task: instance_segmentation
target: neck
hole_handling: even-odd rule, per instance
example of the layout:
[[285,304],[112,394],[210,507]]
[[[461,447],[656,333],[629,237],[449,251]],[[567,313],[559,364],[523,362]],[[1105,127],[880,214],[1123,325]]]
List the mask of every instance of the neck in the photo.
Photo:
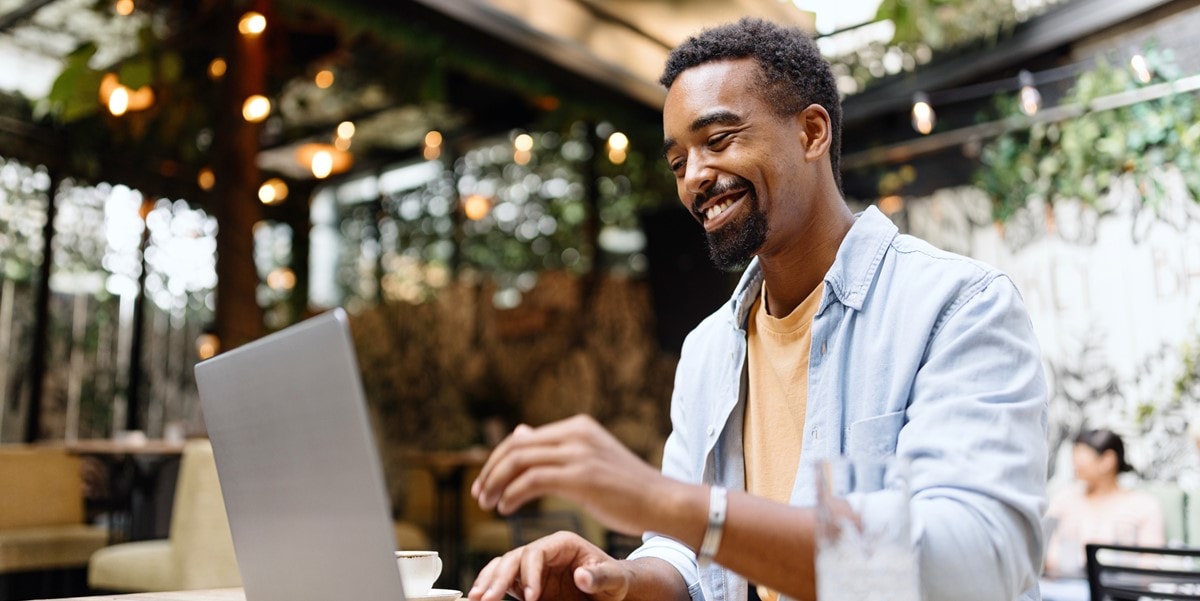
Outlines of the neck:
[[1109,478],[1105,478],[1092,482],[1088,482],[1086,486],[1086,494],[1089,496],[1104,496],[1115,492],[1119,489],[1116,476]]
[[816,289],[832,265],[842,241],[854,222],[854,216],[839,196],[836,201],[823,208],[813,208],[813,212],[824,217],[809,221],[807,226],[794,237],[798,242],[780,252],[759,255],[759,261],[769,293],[766,309],[771,316],[782,317],[788,315]]

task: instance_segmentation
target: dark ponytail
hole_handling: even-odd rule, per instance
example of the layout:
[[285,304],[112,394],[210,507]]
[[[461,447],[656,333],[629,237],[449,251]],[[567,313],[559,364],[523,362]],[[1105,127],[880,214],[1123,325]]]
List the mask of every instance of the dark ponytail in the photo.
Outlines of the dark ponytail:
[[1122,439],[1115,433],[1109,430],[1101,429],[1083,431],[1075,439],[1074,443],[1086,445],[1101,455],[1110,450],[1114,452],[1117,462],[1117,472],[1121,473],[1129,471],[1134,471],[1132,466],[1126,462],[1124,445]]

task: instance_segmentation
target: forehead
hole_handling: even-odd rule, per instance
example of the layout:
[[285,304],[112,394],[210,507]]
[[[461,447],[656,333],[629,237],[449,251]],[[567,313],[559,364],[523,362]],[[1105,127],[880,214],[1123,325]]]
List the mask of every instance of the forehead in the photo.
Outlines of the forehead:
[[671,122],[681,123],[691,121],[696,116],[717,110],[726,110],[742,116],[753,111],[761,106],[759,71],[757,63],[752,58],[743,58],[708,62],[685,70],[678,76],[669,89],[663,110],[665,133],[670,136],[683,132],[672,132]]

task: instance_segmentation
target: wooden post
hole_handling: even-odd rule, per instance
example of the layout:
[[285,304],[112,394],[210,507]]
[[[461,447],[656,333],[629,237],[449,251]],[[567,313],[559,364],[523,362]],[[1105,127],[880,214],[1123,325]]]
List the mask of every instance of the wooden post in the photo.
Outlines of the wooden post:
[[[246,121],[241,113],[245,99],[253,94],[266,94],[266,60],[264,41],[272,26],[268,21],[268,31],[258,36],[241,35],[236,25],[242,13],[235,9],[218,22],[225,30],[228,71],[221,84],[221,98],[215,120],[213,157],[216,177],[212,209],[220,227],[217,237],[217,284],[215,330],[223,350],[231,349],[260,337],[264,333],[263,314],[257,300],[258,275],[254,262],[253,226],[262,218],[261,205],[257,198],[260,176],[257,161],[261,125]],[[268,0],[253,0],[245,8],[270,16]]]
[[50,181],[47,194],[46,222],[43,227],[43,257],[36,286],[35,303],[35,315],[30,358],[30,394],[23,436],[24,442],[29,443],[35,442],[40,435],[42,397],[46,367],[46,355],[48,347],[50,288],[49,284],[53,263],[53,246],[57,208],[57,194],[61,180],[58,170],[52,170],[48,173]]

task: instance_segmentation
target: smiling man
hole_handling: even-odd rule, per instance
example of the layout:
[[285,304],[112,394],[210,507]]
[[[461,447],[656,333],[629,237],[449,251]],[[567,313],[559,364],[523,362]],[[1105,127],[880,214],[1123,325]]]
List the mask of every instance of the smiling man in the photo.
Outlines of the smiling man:
[[1041,515],[1044,511],[1046,392],[1036,340],[1018,293],[1007,276],[984,264],[945,252],[904,234],[874,208],[854,216],[839,191],[840,105],[831,70],[805,33],[757,20],[743,20],[694,36],[671,53],[664,74],[664,156],[676,179],[679,198],[704,228],[713,261],[725,268],[748,265],[731,299],[690,333],[681,354],[672,401],[672,427],[660,473],[641,461],[590,418],[578,417],[534,429],[522,426],[497,448],[471,489],[482,507],[508,513],[543,494],[558,494],[580,503],[611,529],[645,535],[643,546],[626,560],[615,560],[577,536],[563,532],[511,551],[486,566],[467,595],[474,601],[499,601],[507,591],[522,599],[703,599],[739,601],[754,595],[814,600],[814,462],[841,455],[872,458],[898,455],[910,463],[913,542],[925,600],[1035,600],[1042,553]]

